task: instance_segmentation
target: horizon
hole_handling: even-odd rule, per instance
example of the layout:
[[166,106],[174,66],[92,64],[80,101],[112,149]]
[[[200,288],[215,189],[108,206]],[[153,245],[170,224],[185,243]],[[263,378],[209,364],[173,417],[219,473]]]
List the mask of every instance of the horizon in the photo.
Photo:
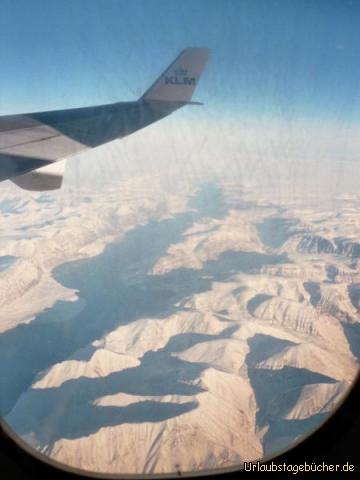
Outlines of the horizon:
[[[360,150],[360,102],[359,91],[360,67],[357,54],[360,37],[357,21],[360,5],[342,1],[323,2],[265,1],[185,1],[180,4],[158,0],[129,2],[121,0],[96,1],[73,0],[65,2],[39,0],[31,2],[4,0],[0,22],[0,54],[3,74],[0,79],[0,114],[12,114],[135,100],[140,97],[177,55],[188,45],[209,47],[213,53],[192,100],[205,102],[201,107],[186,107],[129,138],[71,158],[68,164],[68,178],[79,179],[109,170],[111,176],[121,174],[123,159],[145,170],[151,162],[155,168],[163,169],[170,163],[198,163],[207,171],[231,168],[235,173],[241,170],[241,181],[246,183],[251,171],[259,170],[258,179],[274,172],[294,183],[296,171],[305,187],[313,172],[320,181],[324,171],[327,182],[336,193],[357,188],[353,173]],[[319,187],[319,192],[327,192],[327,188]]]

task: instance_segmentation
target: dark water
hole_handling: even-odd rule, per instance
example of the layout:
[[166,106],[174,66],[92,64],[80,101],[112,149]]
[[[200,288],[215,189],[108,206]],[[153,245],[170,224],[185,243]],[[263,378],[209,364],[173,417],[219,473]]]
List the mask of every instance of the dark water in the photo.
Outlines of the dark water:
[[[232,275],[240,271],[249,272],[255,271],[264,265],[289,262],[287,255],[266,255],[249,252],[225,252],[216,260],[207,262],[201,271],[182,268],[163,275],[152,276],[147,274],[157,260],[165,254],[169,246],[181,240],[182,234],[196,221],[206,216],[214,216],[218,218],[226,213],[221,193],[211,185],[206,185],[190,203],[198,211],[179,214],[172,218],[158,222],[152,221],[145,225],[134,228],[121,240],[110,245],[99,256],[68,263],[56,268],[52,275],[63,285],[77,290],[84,307],[79,313],[76,303],[59,301],[53,307],[41,313],[29,324],[21,325],[0,335],[0,398],[2,415],[9,412],[21,393],[30,386],[37,374],[55,363],[63,361],[75,352],[123,324],[127,324],[141,318],[163,318],[179,310],[176,305],[193,294],[209,290],[213,281],[231,281]],[[193,372],[194,367],[197,375],[203,366],[192,366],[178,360],[171,360],[170,352],[157,352],[153,360],[148,352],[138,371],[130,374],[143,383],[147,377],[153,378],[152,385],[164,384],[164,379],[154,379],[157,371],[156,365],[172,365],[172,381],[165,377],[171,392],[194,392],[192,388],[184,386],[181,372]],[[81,379],[73,382],[86,382],[86,390],[95,388],[99,391],[98,381]],[[60,394],[62,389],[47,389],[42,393],[50,396]],[[123,382],[115,383],[121,391],[131,377],[125,376]],[[169,348],[174,345],[171,338]],[[49,397],[42,397],[42,403]],[[77,308],[76,315],[71,313]]]
[[9,255],[5,255],[0,257],[0,272],[5,270],[15,263],[17,257]]
[[[127,324],[141,318],[163,318],[177,311],[177,304],[194,294],[209,290],[213,281],[229,281],[236,272],[253,272],[267,264],[288,263],[287,255],[267,255],[250,252],[225,252],[217,260],[207,262],[201,271],[181,268],[164,275],[153,276],[148,274],[153,266],[166,252],[170,245],[180,241],[184,232],[196,221],[204,217],[220,217],[226,214],[221,192],[210,184],[205,186],[190,203],[196,212],[190,211],[162,221],[152,221],[145,225],[136,227],[119,241],[107,246],[103,253],[95,257],[63,264],[53,272],[54,278],[63,285],[77,290],[84,308],[78,313],[77,303],[59,301],[52,308],[40,313],[31,323],[18,326],[0,335],[0,408],[3,415],[9,412],[21,393],[29,387],[38,373],[67,358],[76,351],[123,324]],[[181,369],[181,365],[177,364],[176,369]]]
[[282,246],[288,239],[292,235],[295,233],[292,229],[298,222],[299,220],[274,217],[265,218],[262,223],[255,224],[257,228],[261,241],[267,246],[274,248],[278,248]]
[[[2,415],[8,414],[23,391],[28,389],[38,374],[83,348],[80,359],[89,359],[95,350],[89,344],[121,325],[128,324],[140,318],[164,318],[178,311],[182,302],[194,294],[209,290],[213,281],[229,282],[237,272],[256,273],[262,266],[289,262],[287,255],[267,255],[254,252],[224,252],[218,259],[206,262],[201,270],[181,268],[163,275],[148,275],[151,269],[172,244],[181,241],[183,233],[195,222],[205,217],[222,218],[227,214],[221,191],[212,184],[207,184],[189,201],[189,211],[162,221],[153,221],[135,228],[119,241],[108,246],[101,255],[64,264],[54,270],[53,276],[62,285],[77,290],[80,300],[76,303],[59,301],[52,308],[42,312],[29,324],[21,325],[0,335],[0,411]],[[56,388],[32,389],[27,395],[17,415],[9,415],[7,419],[18,434],[24,435],[34,431],[44,446],[61,438],[79,438],[98,431],[101,427],[130,423],[161,421],[197,408],[198,404],[192,399],[184,403],[161,402],[144,400],[124,407],[99,407],[93,402],[100,397],[121,392],[145,397],[176,394],[190,397],[202,391],[195,381],[209,365],[200,363],[190,363],[174,357],[172,353],[184,351],[197,343],[229,337],[238,326],[231,326],[220,334],[208,335],[186,333],[173,335],[165,346],[159,350],[146,352],[139,365],[99,378],[82,378],[68,380]],[[299,436],[305,435],[322,422],[324,415],[320,414],[305,420],[285,420],[286,414],[295,404],[304,385],[315,383],[334,383],[333,379],[307,370],[288,367],[278,370],[256,369],[258,363],[295,344],[266,335],[256,335],[249,340],[250,350],[246,360],[249,378],[254,390],[258,407],[257,422],[259,426],[270,426],[264,438],[266,454],[290,445]],[[267,244],[275,248],[286,240],[285,230],[274,239],[275,224],[267,225]],[[260,303],[268,299],[267,295],[257,295],[247,303],[249,311],[253,312]],[[309,282],[304,287],[310,292],[312,304],[317,304],[317,285]],[[359,345],[360,331],[350,325],[349,336],[354,339],[353,348]],[[53,406],[58,403],[61,398],[67,415],[53,413]]]
[[211,182],[206,182],[208,183],[204,184],[200,192],[192,198],[190,200],[188,204],[189,208],[194,208],[200,213],[204,216],[213,218],[220,219],[224,218],[228,210],[225,203],[223,198],[223,194],[222,190],[218,186]]

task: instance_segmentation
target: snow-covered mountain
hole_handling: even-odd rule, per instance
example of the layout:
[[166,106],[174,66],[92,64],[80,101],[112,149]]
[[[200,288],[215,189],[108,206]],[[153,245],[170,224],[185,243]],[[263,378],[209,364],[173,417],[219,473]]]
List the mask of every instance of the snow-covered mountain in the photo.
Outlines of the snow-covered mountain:
[[2,412],[12,429],[36,449],[63,463],[83,469],[106,473],[180,472],[230,466],[276,454],[319,426],[344,398],[358,372],[360,319],[359,309],[360,273],[356,239],[360,239],[358,216],[360,197],[338,203],[335,211],[323,205],[274,204],[271,198],[224,181],[220,188],[208,183],[200,187],[184,184],[168,191],[155,179],[138,178],[95,197],[84,195],[65,201],[62,197],[31,197],[26,204],[13,199],[10,207],[18,213],[0,213],[10,232],[0,245],[0,256],[14,256],[17,260],[0,273],[0,302],[2,310],[0,345]]

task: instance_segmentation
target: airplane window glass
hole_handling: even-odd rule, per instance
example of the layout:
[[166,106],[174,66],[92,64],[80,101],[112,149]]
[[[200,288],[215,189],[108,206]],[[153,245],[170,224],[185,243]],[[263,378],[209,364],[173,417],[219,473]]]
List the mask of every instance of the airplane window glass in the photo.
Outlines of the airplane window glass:
[[342,403],[360,370],[360,198],[356,165],[360,151],[360,66],[358,57],[360,4],[349,1],[202,0],[175,2],[161,0],[53,1],[2,1],[0,21],[0,227],[0,412],[2,425],[16,440],[49,461],[97,474],[191,473],[244,467],[244,463],[275,457],[316,431]]

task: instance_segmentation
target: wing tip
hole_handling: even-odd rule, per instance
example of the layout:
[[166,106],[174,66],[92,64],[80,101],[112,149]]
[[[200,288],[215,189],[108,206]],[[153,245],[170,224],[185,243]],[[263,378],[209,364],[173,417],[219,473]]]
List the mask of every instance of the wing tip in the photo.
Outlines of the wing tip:
[[149,100],[174,101],[187,103],[191,101],[192,96],[209,59],[211,53],[211,49],[207,47],[186,47],[163,72],[146,92],[141,96],[139,100]]

